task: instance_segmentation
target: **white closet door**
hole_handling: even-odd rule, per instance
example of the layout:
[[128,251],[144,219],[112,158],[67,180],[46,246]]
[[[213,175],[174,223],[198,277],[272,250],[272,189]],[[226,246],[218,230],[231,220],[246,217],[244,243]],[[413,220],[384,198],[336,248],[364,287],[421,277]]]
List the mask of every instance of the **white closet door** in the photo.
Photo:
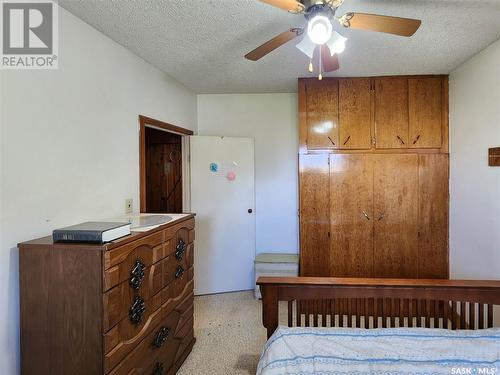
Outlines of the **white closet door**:
[[191,211],[196,214],[195,265],[195,295],[254,289],[254,282],[255,235],[254,188],[254,141],[250,138],[216,137],[210,136],[191,136],[190,141],[191,195]]

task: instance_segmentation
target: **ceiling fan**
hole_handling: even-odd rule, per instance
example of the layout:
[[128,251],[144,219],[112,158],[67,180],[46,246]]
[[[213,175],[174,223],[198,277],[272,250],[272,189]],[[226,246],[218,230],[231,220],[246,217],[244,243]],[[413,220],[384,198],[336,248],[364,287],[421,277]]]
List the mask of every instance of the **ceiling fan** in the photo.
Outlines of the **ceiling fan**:
[[246,59],[254,61],[258,60],[289,41],[305,34],[296,47],[310,58],[309,72],[313,72],[313,58],[318,55],[319,74],[318,78],[322,80],[322,73],[338,70],[339,66],[338,56],[345,48],[346,38],[334,30],[333,23],[337,22],[342,26],[346,28],[360,29],[393,34],[406,37],[410,37],[417,31],[421,24],[420,20],[364,13],[347,13],[340,17],[335,16],[338,9],[345,0],[260,0],[263,2],[295,14],[303,14],[307,21],[307,26],[292,28],[276,36],[245,55]]

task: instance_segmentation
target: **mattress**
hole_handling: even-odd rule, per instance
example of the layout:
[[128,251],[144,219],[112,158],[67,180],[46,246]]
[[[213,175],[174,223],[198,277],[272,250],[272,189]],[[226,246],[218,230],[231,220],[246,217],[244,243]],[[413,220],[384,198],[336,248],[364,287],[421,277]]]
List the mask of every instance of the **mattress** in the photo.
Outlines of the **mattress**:
[[369,329],[346,328],[297,328],[279,327],[265,345],[258,366],[257,375],[294,374],[298,375],[317,374],[321,375],[340,374],[420,374],[443,374],[500,375],[500,328],[495,328],[480,330],[459,330],[455,331],[440,329],[412,328]]

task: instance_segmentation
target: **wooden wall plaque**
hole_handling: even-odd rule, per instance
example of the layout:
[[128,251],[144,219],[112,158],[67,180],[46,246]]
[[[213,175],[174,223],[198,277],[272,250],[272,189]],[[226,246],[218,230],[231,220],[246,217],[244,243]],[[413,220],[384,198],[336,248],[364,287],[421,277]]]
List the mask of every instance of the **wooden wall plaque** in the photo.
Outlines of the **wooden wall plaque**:
[[495,147],[497,148],[490,148],[489,151],[489,166],[500,166],[500,147]]

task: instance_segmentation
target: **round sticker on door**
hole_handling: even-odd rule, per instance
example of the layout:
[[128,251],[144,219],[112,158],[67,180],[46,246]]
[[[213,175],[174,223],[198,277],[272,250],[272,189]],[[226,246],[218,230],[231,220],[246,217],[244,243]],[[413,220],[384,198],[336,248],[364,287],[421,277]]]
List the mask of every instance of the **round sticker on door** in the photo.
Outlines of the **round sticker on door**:
[[217,163],[213,162],[211,163],[210,163],[209,167],[211,172],[216,173],[218,171],[218,167]]
[[229,172],[228,172],[227,176],[226,176],[229,181],[234,181],[236,178],[236,173],[232,171],[231,171]]

